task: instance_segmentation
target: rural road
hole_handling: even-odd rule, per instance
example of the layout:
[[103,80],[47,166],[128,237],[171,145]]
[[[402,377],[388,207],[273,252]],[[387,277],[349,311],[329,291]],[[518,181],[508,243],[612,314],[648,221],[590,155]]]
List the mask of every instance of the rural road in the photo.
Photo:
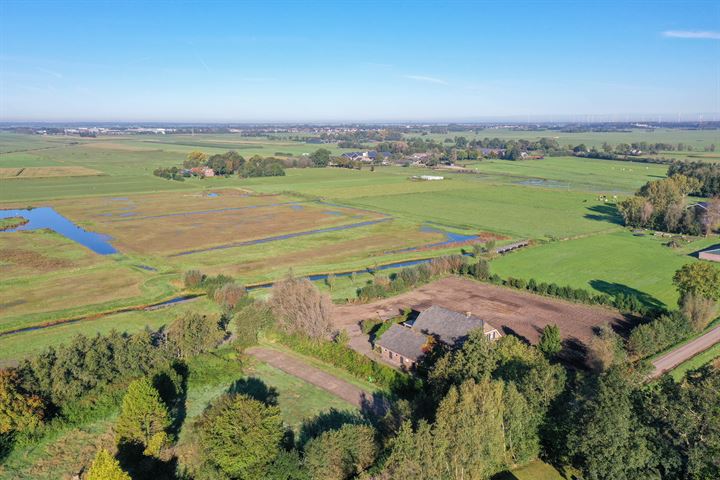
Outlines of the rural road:
[[652,362],[656,370],[650,376],[653,378],[657,377],[668,371],[694,356],[709,348],[720,341],[720,325],[705,334],[686,344],[658,358]]
[[296,357],[283,352],[268,348],[260,347],[253,347],[246,350],[246,353],[268,364],[285,372],[308,382],[360,408],[369,406],[373,404],[373,394],[308,364]]

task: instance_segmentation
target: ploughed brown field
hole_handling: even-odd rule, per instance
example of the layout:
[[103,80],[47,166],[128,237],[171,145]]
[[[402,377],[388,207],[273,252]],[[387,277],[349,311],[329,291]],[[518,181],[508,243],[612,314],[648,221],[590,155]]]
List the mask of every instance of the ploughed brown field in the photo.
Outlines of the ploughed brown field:
[[618,331],[626,330],[631,320],[614,310],[602,307],[583,305],[456,277],[447,277],[398,296],[365,304],[352,304],[337,306],[334,311],[335,326],[345,328],[352,334],[360,333],[357,325],[361,320],[375,318],[386,319],[398,316],[405,307],[421,311],[432,305],[438,305],[460,312],[469,312],[483,319],[506,334],[514,334],[534,344],[538,342],[543,328],[549,324],[557,324],[560,328],[562,336],[570,348],[587,342],[593,334],[595,328],[605,323],[611,324]]

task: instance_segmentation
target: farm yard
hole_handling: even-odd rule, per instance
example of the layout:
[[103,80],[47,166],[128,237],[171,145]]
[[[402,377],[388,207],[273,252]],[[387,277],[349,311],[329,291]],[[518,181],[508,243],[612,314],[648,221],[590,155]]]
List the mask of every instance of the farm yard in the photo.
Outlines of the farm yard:
[[[207,273],[231,275],[244,285],[269,282],[283,277],[291,269],[297,275],[355,271],[386,264],[461,252],[472,241],[494,240],[498,246],[520,240],[540,241],[540,245],[493,260],[491,269],[499,275],[567,284],[599,292],[622,290],[642,294],[649,304],[675,305],[676,294],[670,280],[678,266],[694,259],[686,255],[706,244],[701,241],[674,251],[654,238],[633,236],[624,230],[613,203],[629,196],[645,182],[664,177],[666,166],[563,156],[516,162],[497,160],[468,162],[469,173],[443,172],[444,182],[412,182],[408,178],[428,171],[418,167],[380,166],[373,169],[289,168],[284,176],[257,178],[219,177],[172,182],[152,175],[154,168],[180,164],[187,154],[196,149],[211,154],[233,149],[244,155],[304,155],[319,147],[285,138],[249,137],[234,135],[151,135],[104,138],[48,137],[1,133],[0,138],[0,205],[1,209],[50,208],[80,230],[103,237],[112,250],[100,256],[58,234],[41,230],[0,232],[3,297],[0,324],[2,332],[155,303],[181,294],[181,274],[195,268]],[[131,329],[143,322],[129,312],[87,322],[89,332],[114,327]],[[362,274],[358,284],[343,278],[331,295],[338,301],[353,299],[355,289],[373,278]],[[689,133],[686,141],[704,145],[713,140],[704,133]],[[13,338],[50,338],[40,333],[22,332]],[[83,323],[65,327],[69,331],[84,331]],[[334,155],[348,150],[327,145]],[[530,132],[521,132],[516,138],[530,138]],[[13,355],[21,355],[22,347],[13,347]],[[478,132],[481,137],[501,132]]]
[[514,334],[534,344],[538,342],[543,328],[550,324],[557,324],[567,341],[586,344],[593,335],[594,329],[604,324],[609,324],[621,331],[626,330],[632,322],[615,311],[605,308],[584,306],[557,300],[455,277],[449,277],[428,284],[404,294],[364,304],[351,304],[338,306],[334,313],[334,321],[336,326],[355,331],[353,327],[362,320],[379,318],[385,320],[399,316],[407,308],[420,312],[435,304],[459,312],[469,312],[478,315],[505,334]]

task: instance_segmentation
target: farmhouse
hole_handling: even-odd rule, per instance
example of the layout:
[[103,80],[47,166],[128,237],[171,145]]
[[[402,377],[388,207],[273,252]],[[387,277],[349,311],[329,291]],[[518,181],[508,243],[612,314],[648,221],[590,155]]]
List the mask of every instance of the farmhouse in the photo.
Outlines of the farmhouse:
[[407,369],[413,369],[417,363],[432,347],[436,342],[440,342],[452,348],[462,346],[471,331],[481,329],[487,338],[491,340],[498,339],[501,335],[497,329],[478,317],[473,316],[470,312],[463,314],[435,305],[422,312],[409,326],[396,324],[385,332],[376,343],[382,357],[386,360],[394,364]]
[[342,156],[347,159],[355,161],[359,161],[368,163],[372,163],[381,158],[383,162],[387,160],[391,155],[391,153],[384,151],[380,152],[373,150],[368,151],[358,152],[353,152],[343,153]]
[[698,258],[704,260],[712,261],[716,262],[720,262],[720,248],[715,249],[703,251],[698,254]]
[[191,169],[190,170],[190,171],[193,175],[207,177],[214,177],[215,173],[213,169],[206,166],[201,166],[199,167],[195,167]]

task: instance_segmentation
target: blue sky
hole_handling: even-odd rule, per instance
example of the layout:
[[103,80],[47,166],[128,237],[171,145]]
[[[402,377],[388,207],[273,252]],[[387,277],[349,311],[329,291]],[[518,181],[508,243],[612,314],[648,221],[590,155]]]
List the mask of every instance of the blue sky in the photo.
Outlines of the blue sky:
[[403,2],[388,0],[317,2],[264,1],[138,2],[0,0],[0,120],[177,121],[465,121],[504,118],[529,119],[554,118],[623,120],[629,116],[666,119],[703,113],[709,118],[720,113],[720,1],[509,1]]

